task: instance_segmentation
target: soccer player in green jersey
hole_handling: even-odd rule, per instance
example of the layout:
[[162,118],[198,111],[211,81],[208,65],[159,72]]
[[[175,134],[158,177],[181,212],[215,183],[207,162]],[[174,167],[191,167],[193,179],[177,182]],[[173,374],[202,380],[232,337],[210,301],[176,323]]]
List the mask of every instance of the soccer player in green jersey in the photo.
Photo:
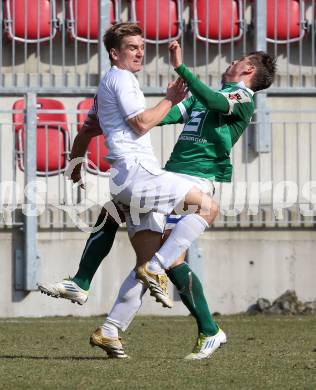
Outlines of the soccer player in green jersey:
[[249,124],[254,111],[253,91],[251,82],[244,81],[253,77],[252,73],[255,68],[251,61],[259,62],[264,53],[255,53],[234,62],[223,75],[223,85],[221,90],[213,91],[188,70],[178,57],[180,48],[177,42],[173,42],[170,46],[172,55],[171,60],[178,74],[184,79],[193,96],[176,105],[164,119],[161,124],[178,123],[186,123],[181,134],[165,167],[166,170],[201,177],[220,182],[231,182],[232,166],[230,160],[230,151]]
[[[181,49],[177,42],[172,42],[170,46],[171,62],[177,72],[187,84],[192,96],[174,107],[160,124],[177,123],[185,123],[184,128],[165,167],[167,170],[211,181],[227,182],[231,181],[232,169],[229,156],[231,149],[248,125],[254,110],[253,92],[269,87],[272,83],[275,72],[275,60],[265,53],[259,52],[252,53],[232,63],[223,76],[223,88],[219,91],[213,91],[190,72],[182,62]],[[195,349],[188,359],[202,359],[210,356],[227,339],[220,332],[209,311],[202,287],[197,277],[183,261],[183,254],[172,265],[167,271],[169,277],[179,290],[181,299],[196,319],[198,326],[199,335]],[[103,258],[107,255],[113,242],[118,225],[108,217],[102,229],[106,234],[101,237],[92,234],[88,241],[76,276],[72,279],[83,291],[89,289],[90,283],[95,272]],[[137,290],[136,299],[131,292],[134,288],[128,289],[121,288],[116,304],[109,315],[111,321],[106,321],[103,327],[103,336],[99,334],[97,342],[105,345],[111,337],[116,338],[114,327],[125,330],[133,316],[129,307],[133,308],[135,315],[139,308],[144,291]],[[120,313],[128,313],[129,317],[123,326],[112,320],[118,312],[115,308],[120,307]],[[155,258],[151,261],[157,261],[163,264],[163,258]],[[141,232],[143,240],[147,232]],[[97,224],[104,218],[100,217]]]

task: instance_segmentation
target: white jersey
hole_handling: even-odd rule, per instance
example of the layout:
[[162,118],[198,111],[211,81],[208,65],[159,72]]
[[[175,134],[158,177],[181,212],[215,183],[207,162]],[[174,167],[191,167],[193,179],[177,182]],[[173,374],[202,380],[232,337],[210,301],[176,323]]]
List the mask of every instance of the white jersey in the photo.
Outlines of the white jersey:
[[137,135],[129,125],[127,120],[132,118],[141,113],[145,110],[145,98],[143,93],[140,89],[139,84],[134,74],[127,70],[120,69],[113,65],[100,82],[97,93],[94,106],[91,110],[96,112],[99,120],[100,125],[105,136],[109,152],[107,158],[112,164],[118,160],[129,160],[136,157],[140,161],[153,161],[156,165],[157,161],[153,151],[149,132],[142,136]]

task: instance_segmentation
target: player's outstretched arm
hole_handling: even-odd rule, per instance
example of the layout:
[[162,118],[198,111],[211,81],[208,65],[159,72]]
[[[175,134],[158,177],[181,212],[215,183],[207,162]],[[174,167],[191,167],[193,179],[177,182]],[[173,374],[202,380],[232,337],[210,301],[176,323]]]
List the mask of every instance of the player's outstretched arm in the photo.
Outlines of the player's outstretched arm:
[[197,76],[192,73],[185,65],[182,61],[181,47],[177,41],[174,41],[169,44],[170,60],[172,65],[181,78],[186,82],[187,86],[190,91],[206,108],[216,110],[225,114],[229,112],[229,104],[226,98],[220,93],[211,89],[205,84],[199,80]]
[[129,124],[138,135],[143,135],[147,133],[150,129],[159,124],[168,113],[170,109],[184,99],[187,93],[187,89],[186,85],[180,77],[174,82],[169,82],[167,90],[166,97],[159,102],[155,107],[148,109],[128,120]]
[[182,123],[183,121],[183,119],[180,111],[177,105],[176,105],[172,107],[172,108],[166,116],[162,119],[158,125],[158,126],[162,126],[164,125]]

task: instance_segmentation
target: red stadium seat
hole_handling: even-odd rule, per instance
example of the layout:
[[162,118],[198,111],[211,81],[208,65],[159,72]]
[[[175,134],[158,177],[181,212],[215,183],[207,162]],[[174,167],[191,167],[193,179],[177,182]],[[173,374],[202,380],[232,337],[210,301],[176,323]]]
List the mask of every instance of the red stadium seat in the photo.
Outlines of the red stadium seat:
[[304,37],[305,31],[305,5],[303,0],[267,0],[267,41],[275,43],[286,43],[300,40]]
[[226,43],[238,40],[240,39],[243,33],[242,24],[243,23],[241,19],[243,14],[242,4],[242,0],[191,0],[190,5],[190,19],[194,34],[198,39],[212,43]]
[[[105,144],[105,139],[103,135],[102,135],[92,138],[89,144],[87,154],[88,162],[86,166],[87,171],[94,174],[103,174],[107,173],[110,168],[110,164],[103,158],[108,155],[108,150]],[[92,98],[81,101],[78,105],[76,109],[80,112],[77,115],[77,126],[78,132],[85,121],[87,114],[93,103],[93,99]]]
[[[99,0],[68,0],[68,15],[67,20],[68,30],[72,38],[82,42],[93,43],[98,43],[99,33]],[[116,15],[118,15],[117,5],[116,1],[112,0],[110,3],[110,11],[109,18],[111,24],[114,24],[116,20]]]
[[[37,115],[37,144],[36,148],[37,152],[37,176],[50,176],[58,174],[64,171],[66,167],[67,161],[66,157],[69,152],[69,140],[66,113],[45,113],[39,112]],[[25,120],[23,111],[25,107],[24,99],[20,99],[14,103],[13,110],[17,110],[22,112],[13,113],[13,124],[16,136],[16,144],[17,160],[19,168],[24,172],[24,134]],[[65,110],[64,106],[61,102],[54,99],[37,98],[37,110]]]
[[166,43],[172,40],[179,38],[182,32],[182,17],[181,2],[176,0],[130,0],[130,20],[140,25],[144,32],[145,41],[149,43]]
[[4,0],[4,24],[7,37],[12,40],[29,43],[34,43],[47,41],[55,37],[57,32],[56,5],[55,0]]

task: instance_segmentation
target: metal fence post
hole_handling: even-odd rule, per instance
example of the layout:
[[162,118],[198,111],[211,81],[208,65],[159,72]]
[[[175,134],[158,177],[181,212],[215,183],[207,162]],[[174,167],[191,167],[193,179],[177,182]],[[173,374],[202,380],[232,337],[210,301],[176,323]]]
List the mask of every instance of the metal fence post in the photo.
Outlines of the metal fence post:
[[[269,126],[267,122],[267,112],[266,101],[267,97],[266,90],[256,94],[255,100],[256,106],[256,117],[255,140],[255,151],[259,153],[266,153],[271,151],[271,134]],[[266,39],[267,25],[267,0],[261,0],[254,2],[255,10],[255,43],[256,51],[267,51],[267,43]]]
[[[36,203],[33,197],[27,195],[25,190],[24,206],[24,253],[25,275],[25,290],[29,291],[33,290],[37,290],[37,282],[39,281],[40,263],[37,251],[37,226]],[[26,93],[26,113],[25,117],[26,123],[26,128],[24,140],[25,166],[25,171],[24,175],[25,179],[25,189],[36,179],[36,93]]]
[[110,25],[110,19],[109,15],[110,7],[110,0],[100,0],[100,9],[99,16],[100,14],[99,27],[99,37],[98,50],[99,64],[98,62],[99,67],[98,72],[99,70],[99,81],[110,67],[110,63],[107,52],[104,46],[103,41],[103,35],[106,30]]

